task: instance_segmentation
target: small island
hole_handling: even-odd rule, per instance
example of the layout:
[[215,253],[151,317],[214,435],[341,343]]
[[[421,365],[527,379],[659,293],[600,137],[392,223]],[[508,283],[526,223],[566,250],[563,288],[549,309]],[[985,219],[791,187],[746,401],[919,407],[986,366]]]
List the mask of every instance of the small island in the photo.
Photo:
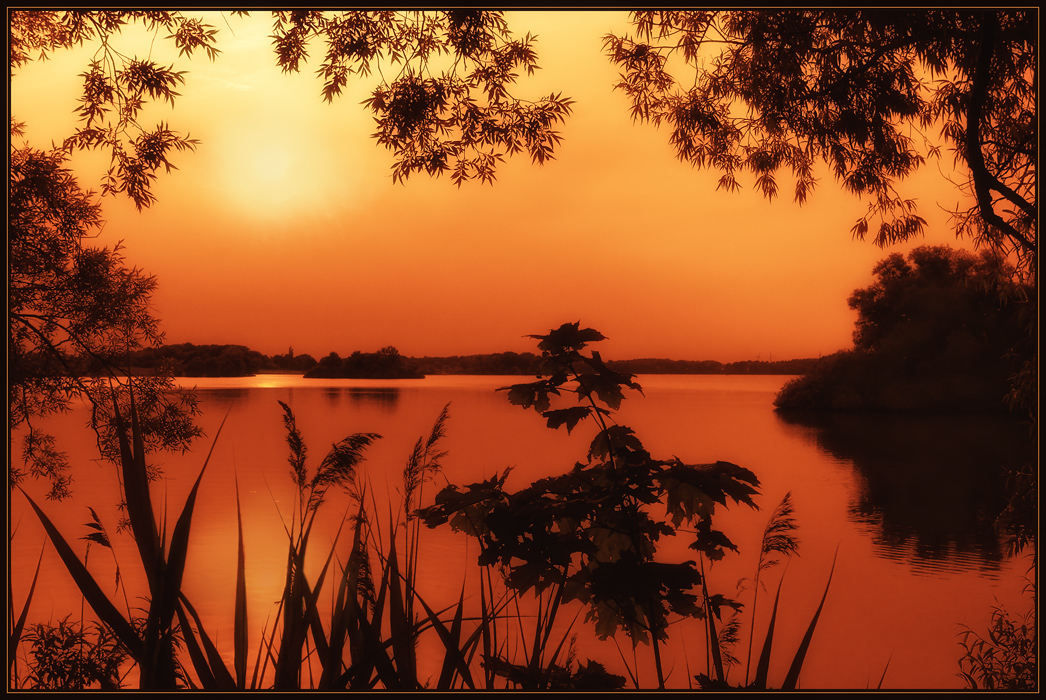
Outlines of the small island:
[[395,347],[387,346],[375,353],[366,353],[355,350],[349,357],[342,359],[336,352],[332,352],[320,360],[317,365],[304,373],[304,378],[346,378],[393,379],[424,378],[425,375],[406,362]]

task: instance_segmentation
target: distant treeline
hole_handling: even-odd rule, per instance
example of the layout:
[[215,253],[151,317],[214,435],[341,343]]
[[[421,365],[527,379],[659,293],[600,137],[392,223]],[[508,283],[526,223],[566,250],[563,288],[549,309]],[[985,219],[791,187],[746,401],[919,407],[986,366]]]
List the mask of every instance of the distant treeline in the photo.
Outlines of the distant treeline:
[[[173,376],[225,377],[244,376],[267,372],[299,372],[308,377],[403,378],[432,375],[536,375],[540,373],[540,355],[510,352],[456,356],[418,358],[402,356],[391,345],[375,353],[354,352],[344,359],[334,352],[318,360],[307,354],[295,354],[291,348],[287,354],[269,356],[241,345],[198,345],[184,343],[146,349],[130,354],[132,372],[152,372],[166,363]],[[803,375],[818,363],[815,358],[779,361],[748,361],[728,363],[661,359],[650,358],[607,362],[609,366],[619,372],[637,374],[768,374]],[[126,357],[116,363],[126,366]]]
[[330,353],[319,361],[317,365],[304,373],[305,378],[366,378],[387,379],[420,378],[425,376],[409,363],[408,359],[401,356],[395,347],[388,346],[375,353],[354,352],[348,357],[343,359],[335,352]]

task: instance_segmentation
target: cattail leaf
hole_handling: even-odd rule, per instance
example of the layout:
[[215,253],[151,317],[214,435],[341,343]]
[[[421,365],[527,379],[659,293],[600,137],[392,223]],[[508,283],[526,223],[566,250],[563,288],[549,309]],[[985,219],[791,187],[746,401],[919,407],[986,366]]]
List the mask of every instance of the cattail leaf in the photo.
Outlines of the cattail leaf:
[[163,594],[158,601],[154,599],[154,606],[159,602],[160,606],[158,611],[165,630],[172,620],[177,604],[177,599],[181,592],[181,583],[184,573],[187,558],[192,518],[197,497],[202,480],[228,415],[228,412],[219,426],[207,455],[179,516],[172,534],[168,561],[164,567],[161,588]]
[[815,628],[824,605],[830,586],[836,562],[838,551],[837,549],[822,598],[793,660],[781,690],[794,690],[797,686],[799,675],[813,636]]
[[15,662],[18,645],[20,641],[27,617],[29,608],[34,594],[40,571],[44,550],[42,549],[24,606],[22,608],[17,620],[12,627],[9,639],[9,671]]
[[126,620],[109,600],[75,553],[54,525],[30,497],[22,489],[18,487],[36,513],[51,541],[74,581],[101,622],[109,627],[125,646],[132,658],[141,663],[144,658],[144,645],[133,626]]
[[[120,412],[115,392],[113,396],[114,419],[116,424],[116,432],[120,449],[120,457],[126,507],[131,530],[146,574],[153,600],[158,599],[160,582],[163,575],[159,551],[159,537],[152,507],[147,470],[144,460],[144,455],[133,450],[127,435],[127,426]],[[136,445],[142,442],[140,431],[137,427],[136,421],[132,421],[131,432],[136,435],[134,441]]]
[[415,634],[412,621],[408,617],[403,591],[400,586],[401,577],[398,566],[398,557],[395,545],[395,532],[390,535],[390,545],[387,563],[389,587],[389,619],[394,657],[401,682],[409,689],[417,688]]
[[248,622],[245,579],[245,553],[242,516],[238,485],[238,480],[234,476],[234,484],[236,495],[237,523],[237,568],[235,589],[234,630],[234,664],[236,676],[236,689],[243,691],[246,686],[246,664],[248,637]]
[[766,690],[773,638],[780,596],[781,588],[783,584],[784,575],[782,574],[775,597],[771,616],[762,650],[759,659],[753,686],[756,690]]
[[443,664],[437,688],[449,688],[454,674],[460,674],[463,680],[470,689],[475,690],[475,685],[460,646],[461,627],[463,611],[464,588],[456,607],[451,629],[447,629],[437,613],[419,596],[418,600],[424,608],[433,628],[437,633],[443,645],[445,653]]
[[[199,616],[186,597],[182,594],[180,600],[182,604],[177,610],[183,633],[183,638],[191,652],[194,647],[197,653],[193,656],[194,668],[200,676],[202,682],[206,674],[211,684],[210,688],[224,692],[236,690],[236,683],[226,666],[216,646],[207,634]],[[195,623],[200,639],[198,643],[190,625],[182,609],[189,613]],[[201,649],[206,656],[200,653]]]

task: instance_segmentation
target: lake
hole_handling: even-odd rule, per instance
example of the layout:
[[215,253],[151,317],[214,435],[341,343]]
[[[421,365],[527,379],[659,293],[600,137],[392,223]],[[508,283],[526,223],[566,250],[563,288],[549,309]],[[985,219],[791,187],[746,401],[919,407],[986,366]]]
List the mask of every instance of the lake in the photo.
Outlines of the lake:
[[[739,579],[754,576],[760,540],[769,512],[791,492],[801,545],[798,556],[768,572],[759,600],[756,638],[761,641],[778,579],[784,572],[778,628],[769,684],[778,687],[835,566],[826,602],[800,680],[802,689],[863,689],[879,685],[886,689],[958,689],[963,624],[983,633],[996,603],[1016,612],[1029,606],[1024,594],[1031,554],[1011,558],[991,527],[1004,495],[1000,468],[1035,457],[1026,429],[992,416],[824,416],[814,419],[783,416],[773,410],[772,399],[789,376],[651,375],[637,377],[645,392],[627,397],[616,420],[632,428],[655,458],[678,457],[688,463],[729,461],[753,471],[760,480],[759,511],[740,506],[716,512],[716,524],[741,550],[707,570],[711,589],[746,603],[752,591],[737,594]],[[295,375],[262,375],[248,378],[179,380],[197,388],[206,438],[188,455],[158,455],[165,476],[160,490],[170,509],[180,509],[223,419],[225,423],[204,478],[193,527],[185,589],[221,644],[231,639],[236,547],[236,497],[243,510],[252,638],[260,632],[280,595],[286,554],[283,518],[294,496],[279,400],[293,408],[314,469],[333,443],[353,432],[374,432],[384,436],[366,452],[365,478],[377,501],[400,507],[402,470],[417,438],[427,435],[444,405],[450,403],[442,477],[423,494],[424,505],[444,483],[470,484],[512,467],[508,486],[519,489],[536,479],[565,471],[584,458],[595,430],[582,423],[571,433],[548,430],[539,415],[510,404],[498,387],[524,381],[527,377],[433,376],[418,380],[307,380]],[[118,492],[114,467],[97,460],[84,408],[40,422],[74,458],[74,498],[60,504],[43,501],[44,490],[31,482],[26,488],[71,540],[85,535],[92,505],[111,533],[116,531]],[[80,598],[19,493],[11,496],[11,568],[15,606],[20,606],[42,549],[45,571],[31,607],[30,622],[80,614]],[[434,609],[454,603],[475,566],[476,544],[446,529],[423,532],[420,593]],[[689,676],[704,671],[705,653],[698,629],[679,625],[664,658],[669,687],[687,688]],[[599,642],[582,615],[576,626],[580,659],[591,658],[623,676],[621,653],[633,663],[628,640]],[[96,547],[89,551],[89,564],[102,581],[116,581],[111,553]],[[349,502],[343,497],[325,504],[324,536],[330,540]],[[133,552],[125,541],[114,549],[129,588],[134,591]],[[644,687],[654,686],[649,647],[639,647],[635,660]],[[729,676],[734,683],[744,676],[748,617],[735,653],[743,665]]]

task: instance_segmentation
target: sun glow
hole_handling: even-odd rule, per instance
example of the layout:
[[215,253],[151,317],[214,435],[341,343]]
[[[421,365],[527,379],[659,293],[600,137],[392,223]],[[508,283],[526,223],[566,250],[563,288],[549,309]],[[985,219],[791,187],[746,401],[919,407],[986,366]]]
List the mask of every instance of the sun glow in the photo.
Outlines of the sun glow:
[[293,215],[297,209],[310,207],[315,196],[314,188],[315,166],[309,166],[308,153],[299,145],[286,138],[275,139],[261,130],[248,130],[229,135],[227,155],[216,175],[221,180],[216,184],[219,194],[223,194],[245,214],[266,217],[281,215]]

